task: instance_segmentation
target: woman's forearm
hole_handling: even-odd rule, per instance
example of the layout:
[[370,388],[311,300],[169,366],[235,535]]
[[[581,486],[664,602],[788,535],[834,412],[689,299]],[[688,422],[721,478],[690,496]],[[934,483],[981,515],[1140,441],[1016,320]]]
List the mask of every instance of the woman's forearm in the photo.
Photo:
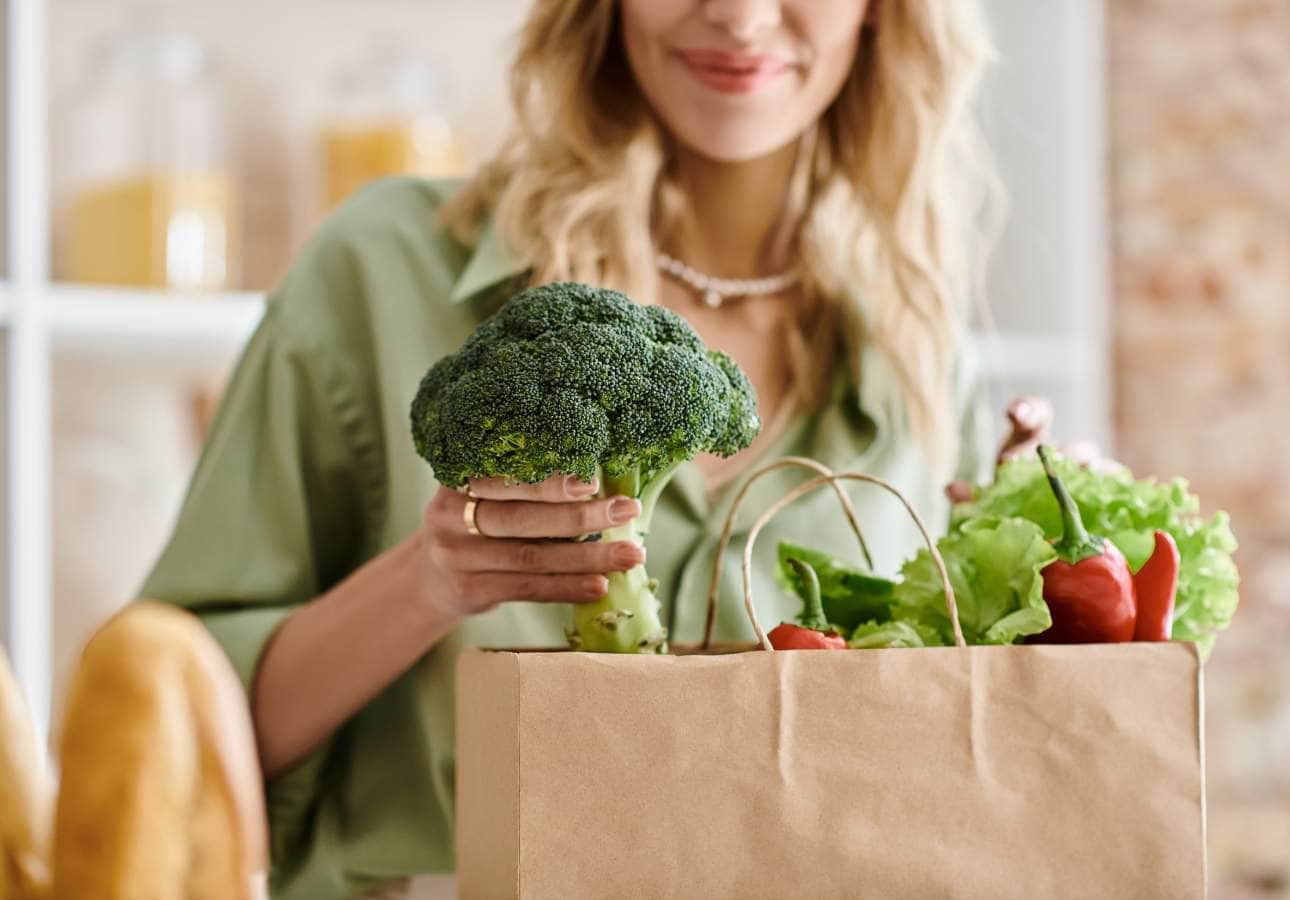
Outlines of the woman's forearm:
[[265,650],[252,691],[252,710],[261,764],[267,779],[275,777],[309,753],[421,657],[428,648],[448,634],[463,618],[447,604],[436,605],[430,596],[421,531],[360,568],[334,588],[297,610],[283,622]]
[[625,497],[591,498],[596,486],[558,475],[538,484],[514,484],[502,479],[473,480],[474,508],[465,494],[441,487],[427,505],[422,527],[394,548],[368,562],[334,588],[295,611],[283,622],[265,650],[252,689],[251,705],[262,768],[269,779],[281,773],[319,745],[467,617],[509,600],[544,602],[589,602],[603,597],[607,589],[606,573],[628,570],[644,562],[644,550],[632,541],[550,541],[554,537],[573,537],[621,526],[642,512],[639,501]]

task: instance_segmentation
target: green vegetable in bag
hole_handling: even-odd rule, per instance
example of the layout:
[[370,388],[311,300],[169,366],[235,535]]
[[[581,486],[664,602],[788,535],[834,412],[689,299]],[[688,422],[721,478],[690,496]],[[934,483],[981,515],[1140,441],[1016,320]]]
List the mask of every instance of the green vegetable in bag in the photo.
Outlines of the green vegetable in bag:
[[786,541],[779,544],[776,577],[781,586],[793,593],[805,602],[806,588],[799,570],[792,566],[788,560],[796,559],[808,564],[818,576],[822,603],[826,619],[847,634],[862,623],[873,619],[885,621],[889,618],[894,582],[835,558],[825,553]]
[[[1206,519],[1199,514],[1199,501],[1182,478],[1160,483],[1154,479],[1134,479],[1128,470],[1096,471],[1059,458],[1054,466],[1075,500],[1088,530],[1107,536],[1123,552],[1133,572],[1139,570],[1154,549],[1154,532],[1159,529],[1171,534],[1178,546],[1180,561],[1172,639],[1197,641],[1204,657],[1211,651],[1216,634],[1228,626],[1239,602],[1239,576],[1232,556],[1237,546],[1226,512],[1218,512]],[[1035,459],[1019,459],[1000,466],[993,484],[978,489],[973,499],[952,509],[951,531],[961,530],[983,516],[1020,516],[1039,524],[1050,539],[1061,533],[1061,517],[1039,461]]]
[[[961,628],[968,644],[1006,644],[1050,628],[1051,618],[1043,596],[1043,581],[1039,571],[1057,556],[1038,525],[1023,519],[984,517],[971,520],[937,542],[954,591]],[[924,549],[902,567],[903,580],[894,588],[892,619],[932,630],[946,646],[954,642],[941,579],[930,553]]]

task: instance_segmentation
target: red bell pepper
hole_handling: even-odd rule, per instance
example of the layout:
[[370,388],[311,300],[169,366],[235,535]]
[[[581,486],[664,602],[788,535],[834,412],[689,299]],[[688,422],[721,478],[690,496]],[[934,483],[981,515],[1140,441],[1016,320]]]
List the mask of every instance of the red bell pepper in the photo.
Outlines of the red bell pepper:
[[1133,578],[1124,556],[1111,541],[1089,533],[1083,523],[1077,506],[1053,468],[1046,446],[1039,446],[1038,452],[1062,514],[1063,534],[1053,545],[1059,556],[1042,570],[1043,594],[1051,613],[1053,625],[1035,638],[1038,643],[1092,643],[1129,641],[1134,637],[1137,612]]
[[1172,625],[1180,561],[1179,551],[1175,541],[1169,533],[1157,529],[1155,533],[1155,545],[1152,555],[1133,578],[1136,595],[1137,613],[1134,635],[1134,641],[1167,641],[1171,639]]
[[813,567],[799,559],[791,558],[786,561],[801,578],[805,588],[804,611],[799,618],[800,624],[782,623],[770,631],[768,637],[774,650],[847,649],[846,640],[828,622],[824,614],[818,577]]

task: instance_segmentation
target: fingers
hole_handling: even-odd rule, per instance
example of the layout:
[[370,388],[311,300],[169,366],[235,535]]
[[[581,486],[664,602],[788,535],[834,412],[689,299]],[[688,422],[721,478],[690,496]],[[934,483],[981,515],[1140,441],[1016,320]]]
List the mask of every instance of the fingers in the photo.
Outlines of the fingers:
[[1096,443],[1087,440],[1083,440],[1063,445],[1059,448],[1062,454],[1075,463],[1086,468],[1091,466],[1103,459],[1103,454]]
[[[1054,413],[1052,403],[1046,398],[1034,395],[1017,396],[1007,408],[1006,415],[1012,429],[1001,443],[997,458],[998,465],[1017,459],[1033,457],[1040,443],[1051,443],[1050,434]],[[1083,467],[1097,471],[1112,471],[1121,467],[1118,463],[1105,457],[1096,443],[1088,441],[1079,441],[1059,446],[1062,455]],[[952,502],[961,502],[963,487],[956,483],[947,486],[946,493]]]
[[1021,436],[1029,436],[1050,428],[1053,418],[1053,409],[1050,401],[1043,397],[1027,395],[1016,398],[1009,406],[1006,412],[1007,417],[1015,433]]
[[590,602],[603,597],[608,590],[608,579],[602,574],[558,574],[508,573],[496,572],[477,574],[471,578],[471,590],[475,600],[485,605],[492,605],[506,601],[570,602]]
[[[609,589],[606,573],[626,571],[644,562],[645,550],[631,541],[572,542],[542,539],[582,536],[627,523],[641,512],[640,502],[624,497],[564,501],[469,499],[464,493],[441,487],[426,506],[423,518],[428,576],[437,591],[466,614],[480,613],[509,600],[582,603],[601,599]],[[479,535],[470,534],[463,518],[471,502]],[[509,490],[512,486],[485,482],[483,490]],[[553,484],[527,486],[536,491],[551,491]]]
[[645,550],[630,541],[575,543],[476,539],[471,549],[462,548],[461,568],[466,571],[548,574],[599,574],[625,571],[645,562]]
[[572,503],[558,503],[523,501],[504,502],[484,500],[478,501],[475,511],[475,523],[481,535],[494,538],[524,538],[577,537],[625,524],[638,515],[642,509],[638,501],[623,496]]
[[1021,458],[1027,458],[1035,455],[1039,444],[1044,441],[1045,436],[1040,435],[1017,443],[1006,444],[999,453],[998,460],[1000,464]]
[[1046,440],[1053,416],[1052,405],[1046,398],[1035,396],[1024,396],[1016,399],[1010,404],[1006,412],[1012,430],[1002,442],[997,457],[997,463],[1002,464],[1011,460],[1034,454],[1039,443]]
[[945,486],[945,494],[951,503],[962,503],[972,500],[973,490],[971,483],[963,480],[956,480]]
[[509,481],[503,478],[492,478],[470,479],[469,492],[474,498],[499,501],[520,501],[561,503],[585,500],[596,493],[598,486],[596,479],[586,482],[574,476],[556,474],[542,482],[535,484]]
[[1062,445],[1060,449],[1062,454],[1082,467],[1098,473],[1111,473],[1125,469],[1123,464],[1104,453],[1102,449],[1096,442],[1088,440],[1082,440]]

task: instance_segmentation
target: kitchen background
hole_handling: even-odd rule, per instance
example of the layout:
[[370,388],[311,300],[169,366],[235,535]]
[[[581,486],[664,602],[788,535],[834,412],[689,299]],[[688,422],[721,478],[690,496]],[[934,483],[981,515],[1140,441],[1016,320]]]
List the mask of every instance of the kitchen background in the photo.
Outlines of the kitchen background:
[[[258,316],[262,297],[326,211],[364,181],[389,171],[460,175],[497,146],[507,121],[504,70],[524,0],[220,0],[6,0],[4,146],[7,162],[0,203],[8,211],[0,244],[0,401],[3,527],[0,632],[45,721],[55,721],[64,679],[86,632],[132,594],[163,540],[229,366]],[[1215,897],[1290,897],[1290,636],[1290,372],[1290,5],[1283,0],[986,0],[1001,54],[981,109],[1014,209],[990,278],[994,322],[979,322],[997,407],[1020,390],[1051,395],[1058,409],[1058,437],[1093,437],[1140,474],[1187,474],[1207,509],[1228,508],[1241,541],[1242,607],[1206,669],[1211,886]]]

